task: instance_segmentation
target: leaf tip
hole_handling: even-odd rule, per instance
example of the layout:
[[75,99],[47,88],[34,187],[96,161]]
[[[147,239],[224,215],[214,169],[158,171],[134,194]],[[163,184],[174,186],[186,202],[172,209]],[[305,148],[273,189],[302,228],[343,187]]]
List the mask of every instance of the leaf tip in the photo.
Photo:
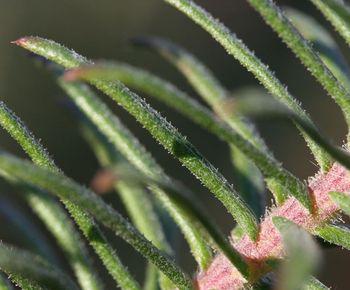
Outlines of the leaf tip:
[[12,44],[14,44],[21,47],[25,47],[31,39],[32,41],[34,37],[32,36],[25,36],[23,37],[22,37],[16,40],[9,42]]

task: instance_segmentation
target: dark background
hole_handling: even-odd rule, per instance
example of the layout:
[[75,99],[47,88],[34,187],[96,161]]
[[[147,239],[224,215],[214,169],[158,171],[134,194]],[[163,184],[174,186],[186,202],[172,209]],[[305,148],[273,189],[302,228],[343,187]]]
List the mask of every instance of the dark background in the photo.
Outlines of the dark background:
[[[20,116],[42,141],[62,169],[70,176],[87,185],[99,166],[92,153],[81,137],[76,122],[65,106],[66,98],[46,71],[34,64],[24,51],[11,45],[10,41],[26,35],[36,35],[53,39],[91,58],[121,60],[150,70],[175,83],[182,89],[196,96],[177,71],[155,54],[132,48],[128,43],[129,38],[140,35],[154,35],[166,37],[184,46],[193,52],[211,68],[227,88],[234,89],[249,85],[257,85],[256,81],[205,32],[180,13],[160,0],[99,0],[58,0],[0,0],[0,97]],[[346,130],[340,111],[299,62],[263,22],[257,13],[242,0],[196,0],[230,28],[274,71],[278,77],[303,104],[324,133],[340,145],[343,141]],[[275,154],[289,170],[304,180],[316,172],[317,168],[302,139],[293,127],[280,124],[266,122],[258,125],[263,135]],[[233,227],[233,222],[219,203],[182,167],[174,160],[137,124],[124,112],[104,98],[153,154],[167,172],[192,187],[206,204],[209,212],[227,233]],[[227,146],[183,117],[160,104],[150,101],[153,105],[187,136],[214,165],[231,181],[235,181],[229,159]],[[347,289],[349,256],[347,251],[334,248],[324,249],[324,262],[319,275],[320,279],[335,289]],[[118,252],[134,274],[141,278],[143,274],[142,259],[122,241],[116,240]],[[191,270],[195,267],[186,245],[179,234],[175,234],[173,241],[179,263],[186,269]],[[16,228],[8,225],[6,220],[0,213],[0,239],[22,245],[26,245]],[[314,8],[306,0],[278,1],[280,5],[291,5],[313,15],[330,29],[328,25]],[[16,154],[24,156],[20,148],[2,131],[0,137],[0,146]],[[17,191],[1,181],[0,196],[13,199]],[[18,199],[14,199],[16,206],[25,211],[29,210]],[[341,39],[337,38],[342,50],[347,51]],[[114,201],[119,210],[124,212],[118,201]]]

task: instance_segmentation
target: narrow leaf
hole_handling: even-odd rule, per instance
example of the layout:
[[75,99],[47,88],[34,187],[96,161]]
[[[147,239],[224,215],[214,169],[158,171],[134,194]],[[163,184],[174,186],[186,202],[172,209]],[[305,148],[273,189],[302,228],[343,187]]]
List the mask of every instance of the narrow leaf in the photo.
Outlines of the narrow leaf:
[[5,272],[9,275],[13,274],[18,275],[26,279],[38,281],[41,284],[50,288],[50,289],[75,290],[79,289],[71,280],[67,275],[56,268],[41,258],[30,253],[26,251],[13,248],[1,243],[0,246],[0,269]]
[[[23,290],[47,290],[36,282],[32,280],[24,278],[19,275],[13,274],[12,273],[9,277],[13,284]],[[12,290],[12,288],[10,289]]]
[[0,274],[0,290],[13,290],[13,288],[10,284],[8,280]]
[[330,290],[330,288],[329,288],[322,283],[320,281],[313,277],[311,277],[304,285],[302,289],[305,290]]
[[[49,198],[38,195],[36,191],[30,190],[27,194],[26,199],[54,236],[64,251],[73,268],[80,283],[83,288],[100,290],[102,286],[94,271],[83,243],[71,222],[59,205],[54,202]],[[105,238],[102,232],[91,217],[87,215],[84,211],[75,205],[68,201],[62,200],[64,204],[85,236],[113,277],[118,277],[118,282],[128,289],[138,289],[138,285],[126,270],[122,266],[118,257]],[[61,171],[55,165],[47,152],[35,138],[33,134],[27,129],[22,121],[2,102],[0,104],[0,124],[19,144],[37,165],[55,172]]]
[[[129,90],[122,84],[118,82],[113,83],[105,81],[94,80],[93,82],[97,87],[108,95],[127,110],[139,122],[148,130],[159,143],[171,153],[199,179],[225,206],[238,223],[246,230],[250,237],[255,239],[257,234],[257,222],[253,214],[232,187],[225,179],[198,151],[191,143],[157,112],[150,107],[147,103]],[[77,57],[75,53],[58,44],[37,37],[21,38],[15,43],[33,52],[38,53],[59,64],[71,69],[81,64],[89,64],[84,62],[82,57]]]
[[[221,122],[214,116],[203,106],[169,83],[155,76],[150,73],[137,68],[126,65],[109,63],[108,65],[84,66],[77,69],[67,72],[66,77],[72,79],[79,77],[93,78],[98,77],[108,80],[120,79],[131,86],[148,94],[167,104],[198,124],[211,132],[230,144],[240,149],[246,156],[252,160],[255,164],[263,173],[267,182],[276,198],[277,202],[281,202],[291,194],[303,202],[306,206],[309,200],[305,200],[305,194],[307,197],[307,190],[304,184],[287,171],[271,156],[257,148],[232,129]],[[221,104],[223,107],[227,104]],[[271,186],[275,184],[279,186]]]
[[246,230],[250,237],[255,238],[257,234],[257,222],[253,214],[232,187],[218,171],[199,152],[191,143],[157,112],[152,109],[145,101],[138,96],[127,89],[122,83],[116,82],[109,82],[97,80],[88,80],[92,83],[95,84],[97,88],[104,92],[130,113],[134,118],[144,126],[159,143],[175,157],[207,187],[223,204],[239,224]]
[[[287,106],[292,111],[311,125],[313,125],[312,121],[298,103],[288,91],[286,87],[278,80],[265,64],[264,64],[245,46],[241,40],[226,27],[202,8],[190,0],[163,0],[173,6],[186,15],[205,30],[219,43],[225,48],[227,52],[240,62],[242,66],[243,66],[256,77],[265,88],[278,100]],[[307,135],[303,134],[303,135],[322,170],[326,171],[331,166],[331,160],[327,154],[309,139]]]
[[[145,281],[143,286],[143,290],[157,290],[158,288],[158,278],[159,280],[158,273],[158,269],[154,266],[152,264],[148,264],[148,265],[145,272]],[[162,290],[166,290],[165,289],[161,287]]]
[[[114,182],[112,179],[116,191],[119,195],[133,223],[140,232],[158,248],[171,254],[171,249],[166,240],[157,213],[156,213],[152,202],[143,188],[135,185],[131,185],[121,182]],[[87,118],[83,118],[81,125],[83,135],[88,144],[91,146],[96,156],[102,167],[109,167],[117,164],[121,162],[125,162],[120,155],[115,149],[108,141]],[[153,264],[149,263],[146,270],[144,289],[149,290],[157,289],[159,274],[157,269]]]
[[262,91],[259,95],[246,96],[243,98],[232,100],[226,104],[227,109],[227,113],[229,113],[236,110],[251,117],[261,117],[270,119],[291,120],[303,129],[310,137],[317,144],[335,160],[350,170],[350,154],[345,150],[334,145],[318,131],[313,127],[293,113],[287,108],[274,101]]
[[323,14],[326,18],[332,24],[335,29],[344,39],[350,47],[350,8],[344,1],[340,0],[310,0]]
[[0,198],[0,215],[3,216],[7,223],[9,223],[13,225],[15,229],[15,232],[19,231],[19,234],[24,242],[28,244],[36,253],[43,257],[51,263],[56,264],[59,260],[54,248],[50,244],[47,238],[42,231],[32,220],[32,219],[19,208],[11,202],[3,198]]
[[[253,124],[249,123],[248,120],[242,118],[241,116],[235,115],[228,117],[223,110],[222,103],[228,96],[229,94],[225,88],[220,83],[209,69],[197,58],[181,47],[164,39],[152,37],[144,37],[133,40],[133,43],[139,46],[144,46],[157,51],[174,65],[186,78],[199,95],[208,103],[219,116],[227,122],[230,126],[258,148],[264,151],[268,152],[265,142],[262,140]],[[129,74],[131,73],[127,71],[123,74],[123,70],[127,70],[127,66],[126,68],[119,64],[121,72],[119,75]],[[133,78],[141,78],[137,74],[136,68],[133,72]],[[124,82],[122,77],[117,77],[123,82],[128,86],[128,82]],[[136,83],[135,79],[132,83]],[[155,89],[160,86],[158,85]]]
[[347,194],[339,192],[330,192],[329,195],[330,195],[332,200],[338,205],[345,214],[350,215],[350,198],[349,194]]
[[[161,168],[136,138],[119,120],[108,108],[107,106],[98,99],[86,85],[77,83],[68,83],[60,80],[60,86],[66,91],[68,95],[75,103],[88,117],[96,126],[109,140],[116,150],[122,153],[128,160],[136,168],[146,175],[151,177],[163,179],[169,179]],[[191,220],[178,211],[175,205],[173,205],[167,200],[166,192],[156,187],[151,186],[151,189],[155,196],[170,214],[180,228],[190,246],[193,255],[200,266],[206,268],[211,261],[212,256],[211,251],[207,244],[206,240],[197,229],[196,226],[191,224]]]
[[[184,49],[168,41],[158,38],[144,37],[133,40],[133,43],[139,46],[145,46],[156,50],[167,59],[182,73],[197,92],[212,108],[215,112],[248,141],[258,148],[268,153],[267,146],[252,123],[240,116],[232,116],[229,118],[224,114],[220,103],[227,98],[228,92],[215,77],[213,73],[198,59]],[[265,208],[263,201],[265,192],[263,181],[261,174],[254,164],[236,147],[231,145],[231,158],[235,171],[234,173],[237,178],[237,189],[244,199],[253,210],[257,217],[263,216]],[[129,82],[124,82],[123,78],[119,78],[119,80],[129,86]],[[133,75],[134,82],[137,76]]]
[[338,80],[334,76],[327,66],[323,63],[318,54],[296,29],[275,3],[271,0],[247,0],[261,15],[266,22],[279,36],[300,60],[322,86],[341,108],[349,128],[350,130],[350,94]]
[[192,218],[193,222],[204,231],[205,231],[210,241],[215,244],[216,249],[224,253],[225,255],[246,278],[248,278],[248,266],[239,253],[235,251],[230,243],[226,239],[224,236],[211,221],[211,217],[205,213],[203,209],[197,205],[196,201],[185,195],[182,186],[173,182],[172,183],[158,180],[153,180],[139,174],[139,173],[131,171],[130,169],[121,167],[112,168],[117,180],[124,180],[129,183],[133,183],[138,182],[146,184],[155,183],[161,188],[168,193],[168,197],[173,204],[177,204],[178,208]]
[[292,222],[282,217],[273,217],[273,222],[282,235],[285,249],[287,253],[287,261],[282,266],[278,282],[278,289],[288,290],[301,289],[310,275],[314,272],[318,265],[320,258],[319,250],[310,235]]
[[350,87],[350,70],[347,62],[345,58],[337,44],[330,33],[318,23],[315,19],[304,13],[289,7],[285,9],[287,17],[291,20],[293,24],[303,36],[306,39],[311,42],[312,47],[318,52],[322,60],[332,72],[336,77],[349,91]]
[[342,247],[348,250],[350,250],[350,231],[348,228],[339,226],[331,225],[327,225],[325,226],[315,230],[316,234],[326,241],[332,244],[334,244]]
[[[198,107],[196,102],[191,102],[190,98],[171,84],[143,70],[121,63],[115,63],[107,62],[105,63],[99,63],[95,66],[88,66],[72,71],[66,74],[65,78],[76,78],[80,75],[111,80],[119,80],[129,86],[155,97],[160,100],[167,103],[173,107],[177,108],[177,106],[183,111],[189,112],[187,115],[191,116],[197,113],[192,110],[192,106]],[[239,178],[240,183],[237,187],[245,200],[255,212],[257,217],[260,217],[265,209],[263,204],[258,202],[264,194],[264,188],[261,175],[259,171],[236,147],[232,146],[233,162],[236,170],[236,174],[242,178]],[[239,118],[233,118],[238,121],[233,122],[236,126],[238,131],[250,142],[250,136],[254,135],[255,131],[248,126]],[[242,122],[243,129],[239,129]],[[191,106],[186,105],[189,101]]]
[[43,189],[63,199],[67,199],[77,206],[85,209],[100,222],[113,231],[131,245],[146,258],[152,262],[181,289],[186,288],[191,288],[191,282],[185,274],[175,265],[173,261],[162,253],[117,212],[103,201],[99,196],[87,189],[79,185],[59,172],[54,172],[49,170],[19,159],[3,152],[0,156],[0,173],[4,176],[11,175],[20,180]]

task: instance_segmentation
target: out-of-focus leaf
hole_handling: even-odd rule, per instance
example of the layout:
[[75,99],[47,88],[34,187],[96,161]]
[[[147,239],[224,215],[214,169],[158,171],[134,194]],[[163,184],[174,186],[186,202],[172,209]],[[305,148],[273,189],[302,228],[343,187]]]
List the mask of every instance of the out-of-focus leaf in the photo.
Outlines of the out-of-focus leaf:
[[308,233],[287,219],[280,217],[273,217],[273,222],[282,235],[284,247],[287,255],[287,260],[282,265],[280,271],[277,289],[286,290],[293,290],[302,288],[309,278],[310,275],[314,272],[318,265],[320,259],[319,258],[320,254],[316,244]]

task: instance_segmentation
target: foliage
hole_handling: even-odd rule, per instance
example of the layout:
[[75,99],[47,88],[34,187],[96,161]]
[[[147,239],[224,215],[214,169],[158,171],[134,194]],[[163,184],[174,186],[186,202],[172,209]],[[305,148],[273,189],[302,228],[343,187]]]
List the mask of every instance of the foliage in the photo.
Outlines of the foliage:
[[[219,289],[272,289],[329,289],[312,276],[318,268],[320,252],[311,235],[317,236],[332,244],[350,249],[350,230],[338,224],[337,217],[341,214],[350,215],[350,156],[347,149],[335,145],[321,133],[307,113],[268,67],[232,32],[206,11],[191,0],[164,0],[202,27],[245,68],[255,76],[265,89],[243,90],[230,93],[203,62],[183,48],[164,39],[141,37],[133,40],[133,45],[157,52],[178,69],[201,98],[208,104],[210,110],[169,82],[145,70],[115,61],[92,61],[53,41],[38,37],[23,37],[13,43],[47,60],[60,73],[53,75],[62,89],[80,112],[77,117],[83,136],[94,152],[102,168],[93,180],[93,189],[86,188],[65,175],[29,129],[4,103],[0,102],[0,124],[30,157],[31,161],[23,160],[4,151],[0,151],[0,176],[23,193],[23,198],[38,216],[59,245],[72,270],[72,274],[63,271],[48,240],[36,226],[7,201],[1,201],[0,212],[21,231],[34,253],[0,243],[0,270],[10,278],[0,277],[0,289],[12,290],[11,282],[23,289],[105,289],[91,261],[85,242],[89,243],[118,287],[125,289]],[[308,15],[290,8],[282,10],[271,0],[247,0],[308,70],[342,110],[346,123],[350,125],[350,72],[345,59],[330,33]],[[91,86],[103,92],[132,116],[158,143],[203,184],[222,204],[237,224],[228,240],[218,229],[210,214],[194,193],[181,182],[169,176],[134,135],[93,91]],[[252,118],[265,118],[291,121],[300,131],[319,166],[320,172],[307,182],[296,177],[278,162],[253,123]],[[206,159],[192,143],[145,100],[132,91],[128,86],[162,102],[226,142],[230,148],[235,173],[240,177],[236,188]],[[199,269],[193,279],[176,264],[173,257],[174,251],[165,233],[159,205],[173,220],[183,234]],[[117,255],[117,251],[101,229],[101,225],[123,239],[147,260],[145,280],[142,287]],[[338,0],[310,0],[331,23],[349,45],[350,39],[350,8]],[[105,201],[100,193],[112,189],[117,192],[126,209],[130,222]],[[264,202],[265,186],[273,195],[275,204],[266,210]],[[275,273],[276,279],[265,279]]]

